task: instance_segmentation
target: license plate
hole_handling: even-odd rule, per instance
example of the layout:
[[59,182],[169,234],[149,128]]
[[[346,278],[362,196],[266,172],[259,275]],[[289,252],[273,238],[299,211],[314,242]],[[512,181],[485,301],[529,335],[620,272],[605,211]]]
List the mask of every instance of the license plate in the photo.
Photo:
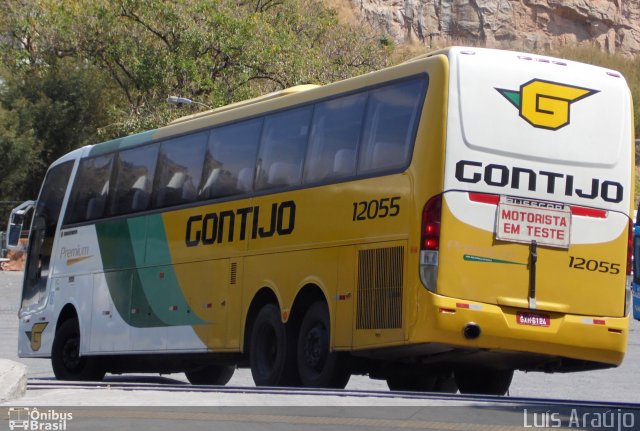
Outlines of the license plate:
[[562,248],[568,248],[570,244],[571,212],[569,205],[545,201],[501,196],[497,211],[495,234],[497,240],[530,244],[534,241],[539,245],[543,245]]
[[537,313],[519,312],[517,314],[517,323],[521,325],[535,326],[540,327],[550,327],[550,315]]

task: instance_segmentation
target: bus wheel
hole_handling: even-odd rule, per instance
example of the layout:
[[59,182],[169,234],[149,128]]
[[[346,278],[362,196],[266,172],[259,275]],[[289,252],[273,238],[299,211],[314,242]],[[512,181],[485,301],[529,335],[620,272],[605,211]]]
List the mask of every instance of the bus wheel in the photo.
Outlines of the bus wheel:
[[257,386],[295,386],[299,384],[295,359],[295,339],[291,334],[287,334],[287,329],[280,319],[279,308],[273,304],[266,304],[258,313],[254,322],[250,342],[250,364],[253,380]]
[[105,374],[105,370],[100,358],[88,356],[80,356],[80,336],[79,325],[77,319],[70,319],[63,322],[56,332],[53,343],[51,360],[54,373],[58,380],[76,380],[81,381],[102,380]]
[[435,392],[448,393],[454,394],[458,392],[458,387],[453,373],[449,373],[448,375],[444,376],[438,376],[434,390]]
[[387,384],[390,390],[395,391],[423,391],[449,393],[455,393],[459,391],[452,373],[440,374],[431,374],[418,368],[413,372],[390,375],[387,379]]
[[347,384],[351,374],[346,362],[340,353],[330,351],[330,321],[328,309],[324,302],[319,301],[314,303],[307,312],[302,322],[297,345],[297,357],[299,374],[303,385],[307,387],[344,388]]
[[227,384],[232,377],[235,371],[235,366],[215,365],[206,365],[194,369],[185,371],[185,374],[190,383],[194,385],[218,385],[223,386]]
[[455,371],[455,380],[461,394],[505,395],[507,392],[511,383],[514,371],[512,370],[498,370],[483,368],[473,368],[459,369]]

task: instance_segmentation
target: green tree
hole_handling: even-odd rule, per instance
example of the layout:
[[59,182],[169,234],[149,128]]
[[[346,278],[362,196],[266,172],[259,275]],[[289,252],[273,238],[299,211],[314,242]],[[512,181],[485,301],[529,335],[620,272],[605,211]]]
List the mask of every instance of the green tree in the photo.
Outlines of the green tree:
[[0,178],[0,200],[23,200],[36,197],[47,167],[60,156],[76,148],[102,140],[105,133],[101,127],[109,123],[116,93],[104,85],[105,79],[96,79],[101,73],[93,68],[68,59],[61,59],[54,64],[30,70],[18,76],[5,73],[0,92],[0,164],[2,171]]
[[5,50],[4,63],[16,70],[54,63],[60,57],[71,57],[83,60],[105,72],[122,93],[126,104],[121,106],[119,133],[124,134],[164,125],[170,117],[177,115],[165,105],[166,97],[171,94],[186,96],[212,106],[219,106],[301,83],[325,83],[367,72],[386,65],[391,48],[382,45],[374,35],[361,28],[353,28],[340,24],[335,12],[326,8],[320,0],[185,0],[148,2],[141,0],[42,0],[34,3],[9,0],[0,9],[5,34],[11,35],[11,49]]

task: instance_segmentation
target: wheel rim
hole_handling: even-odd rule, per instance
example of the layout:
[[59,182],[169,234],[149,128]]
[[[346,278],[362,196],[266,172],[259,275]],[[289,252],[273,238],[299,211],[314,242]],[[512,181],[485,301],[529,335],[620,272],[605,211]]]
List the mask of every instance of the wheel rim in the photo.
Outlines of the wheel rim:
[[304,340],[303,353],[304,362],[308,368],[318,373],[321,372],[325,364],[328,351],[327,333],[326,329],[322,323],[318,322],[308,331]]
[[74,370],[78,368],[81,362],[81,358],[79,354],[79,337],[68,338],[64,344],[62,350],[62,360],[65,367],[70,370]]

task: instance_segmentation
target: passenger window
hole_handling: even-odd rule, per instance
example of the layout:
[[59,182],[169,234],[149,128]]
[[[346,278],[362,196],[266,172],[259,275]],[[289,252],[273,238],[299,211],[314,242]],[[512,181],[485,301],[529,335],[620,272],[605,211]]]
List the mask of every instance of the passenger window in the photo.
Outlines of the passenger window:
[[198,187],[202,174],[205,151],[209,132],[201,132],[194,134],[172,139],[161,144],[158,159],[158,165],[156,183],[154,190],[153,207],[160,208],[192,202],[197,198]]
[[263,136],[257,163],[257,169],[256,190],[263,190],[300,184],[303,161],[305,156],[313,107],[309,106],[268,116],[265,120]]
[[363,135],[362,145],[359,156],[358,169],[358,174],[396,169],[406,166],[410,158],[412,143],[420,114],[426,86],[426,80],[422,77],[370,91],[365,125]]
[[356,169],[356,158],[367,97],[366,93],[343,97],[317,104],[314,113],[312,131],[305,166],[304,179],[305,183],[315,182],[355,175]]
[[262,119],[255,119],[213,129],[210,134],[199,192],[199,199],[210,199],[247,193],[252,190],[253,178],[255,167],[257,150],[262,124]]
[[106,204],[108,197],[114,154],[109,154],[87,159],[82,159],[80,163],[72,191],[70,209],[66,217],[66,223],[78,223],[98,219],[105,215]]
[[147,210],[149,207],[155,167],[159,145],[155,144],[128,150],[121,151],[118,155],[116,165],[116,174],[115,183],[111,192],[109,215],[117,215],[130,213]]

